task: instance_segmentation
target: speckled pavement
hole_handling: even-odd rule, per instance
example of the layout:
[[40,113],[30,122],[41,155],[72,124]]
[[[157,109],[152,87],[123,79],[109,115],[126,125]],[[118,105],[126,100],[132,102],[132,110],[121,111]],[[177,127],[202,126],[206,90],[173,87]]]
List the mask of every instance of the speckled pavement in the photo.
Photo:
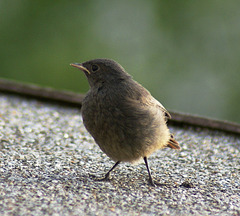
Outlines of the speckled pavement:
[[111,180],[106,182],[96,181],[93,175],[101,176],[114,164],[98,147],[83,126],[79,109],[15,96],[5,95],[1,93],[0,98],[0,215],[240,215],[240,136],[225,133],[201,128],[187,127],[170,127],[176,138],[181,144],[183,150],[177,151],[169,149],[159,150],[148,159],[154,179],[159,183],[155,188],[149,185],[147,172],[143,162],[137,165],[123,163],[111,174]]

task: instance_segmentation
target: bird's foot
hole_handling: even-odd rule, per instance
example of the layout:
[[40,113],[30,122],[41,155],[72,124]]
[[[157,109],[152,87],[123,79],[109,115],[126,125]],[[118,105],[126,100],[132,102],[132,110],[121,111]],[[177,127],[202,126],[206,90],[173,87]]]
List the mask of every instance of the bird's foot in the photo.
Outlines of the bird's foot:
[[158,186],[162,187],[165,186],[165,187],[170,185],[166,183],[161,183],[157,181],[153,181],[153,179],[149,179],[148,181],[151,186],[154,187]]
[[148,178],[150,179],[148,181],[151,186],[155,187],[156,186],[152,178]]
[[110,176],[111,175],[107,174],[103,177],[99,177],[93,174],[90,174],[90,177],[93,177],[95,181],[109,181],[110,180]]
[[156,187],[157,186],[162,186],[160,187],[164,186],[167,187],[165,186],[169,186],[169,184],[157,182],[155,182]]

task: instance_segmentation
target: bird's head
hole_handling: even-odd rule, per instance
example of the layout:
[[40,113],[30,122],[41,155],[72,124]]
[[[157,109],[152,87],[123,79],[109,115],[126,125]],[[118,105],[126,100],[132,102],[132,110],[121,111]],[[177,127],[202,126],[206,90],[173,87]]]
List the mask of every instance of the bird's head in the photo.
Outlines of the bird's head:
[[122,66],[113,60],[107,59],[95,59],[93,60],[87,61],[83,63],[74,63],[70,65],[77,68],[78,68],[84,72],[88,80],[90,87],[99,86],[106,84],[110,85],[111,84],[116,84],[123,80],[131,78],[131,76],[126,72]]

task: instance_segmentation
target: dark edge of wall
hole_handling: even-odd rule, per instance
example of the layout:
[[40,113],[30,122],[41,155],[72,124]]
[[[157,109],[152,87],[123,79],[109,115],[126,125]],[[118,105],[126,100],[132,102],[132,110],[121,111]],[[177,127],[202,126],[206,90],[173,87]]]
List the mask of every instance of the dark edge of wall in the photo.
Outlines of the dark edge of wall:
[[2,92],[10,94],[15,94],[28,97],[44,100],[52,102],[58,102],[66,104],[66,105],[75,106],[81,107],[81,104],[84,97],[84,95],[76,93],[69,91],[62,91],[47,87],[43,87],[33,84],[27,84],[5,79],[0,79],[0,92]]
[[[68,91],[56,90],[51,88],[36,86],[38,85],[20,83],[15,81],[4,79],[0,79],[0,92],[11,94],[15,94],[23,96],[30,97],[38,99],[61,103],[70,106],[76,106],[80,108],[84,95],[82,94],[75,93]],[[203,117],[175,112],[169,112],[173,116],[169,123],[181,125],[188,124],[188,125],[204,127],[223,131],[238,134],[240,134],[240,124],[235,123],[226,121],[222,121]]]
[[176,124],[186,124],[190,125],[203,127],[213,129],[215,129],[227,132],[238,134],[240,134],[240,124],[232,122],[219,120],[208,118],[200,116],[182,113],[174,112],[170,112],[171,116],[172,116],[171,123]]

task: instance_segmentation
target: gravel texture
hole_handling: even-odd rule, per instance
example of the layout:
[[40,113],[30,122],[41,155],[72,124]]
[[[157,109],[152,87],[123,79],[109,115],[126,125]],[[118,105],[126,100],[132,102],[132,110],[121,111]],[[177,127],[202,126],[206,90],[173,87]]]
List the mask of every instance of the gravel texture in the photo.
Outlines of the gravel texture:
[[177,151],[169,149],[159,150],[148,159],[154,179],[159,183],[156,187],[149,186],[147,173],[144,163],[134,165],[123,163],[112,173],[111,180],[106,182],[96,181],[93,175],[102,176],[114,163],[98,147],[83,126],[79,109],[49,103],[21,97],[0,94],[0,215],[240,215],[240,140],[239,136],[211,130],[191,127],[170,127],[176,138],[181,144],[183,150]]

